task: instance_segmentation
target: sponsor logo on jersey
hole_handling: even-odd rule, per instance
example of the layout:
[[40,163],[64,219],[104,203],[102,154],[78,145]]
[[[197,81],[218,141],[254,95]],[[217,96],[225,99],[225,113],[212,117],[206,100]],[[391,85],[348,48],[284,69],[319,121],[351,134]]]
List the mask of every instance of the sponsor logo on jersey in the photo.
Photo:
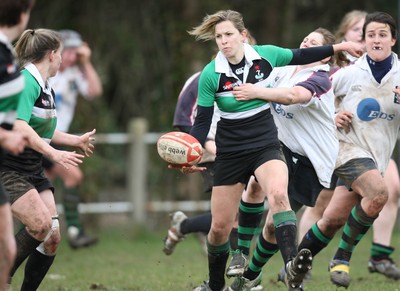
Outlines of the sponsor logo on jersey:
[[50,101],[42,98],[42,104],[46,107],[50,107],[51,103]]
[[7,73],[11,75],[12,74],[14,74],[17,70],[17,68],[15,64],[8,64],[7,67]]
[[223,87],[223,90],[228,91],[234,90],[233,89],[233,87],[238,86],[242,83],[239,81],[235,82],[227,81]]
[[242,67],[237,69],[236,68],[235,73],[237,75],[242,75],[244,72],[244,67]]
[[361,88],[363,87],[360,85],[354,85],[351,87],[351,91],[357,92],[361,92],[363,90]]
[[389,114],[381,111],[381,107],[377,100],[373,98],[366,98],[359,103],[357,107],[357,115],[360,119],[360,120],[368,122],[378,118],[381,119],[389,120],[389,121],[394,119],[395,115],[396,114]]
[[281,104],[276,103],[272,102],[272,106],[275,112],[280,115],[288,119],[292,119],[294,118],[294,114],[290,112],[286,112],[282,106]]

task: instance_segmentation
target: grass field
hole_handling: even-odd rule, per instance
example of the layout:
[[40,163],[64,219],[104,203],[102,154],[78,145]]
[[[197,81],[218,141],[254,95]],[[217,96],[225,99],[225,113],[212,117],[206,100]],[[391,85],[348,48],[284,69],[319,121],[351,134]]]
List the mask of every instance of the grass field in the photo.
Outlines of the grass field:
[[[104,230],[99,233],[100,241],[96,246],[90,248],[75,250],[71,250],[65,240],[61,244],[55,261],[47,276],[42,283],[39,291],[80,291],[87,290],[150,291],[191,290],[207,278],[207,259],[194,235],[189,235],[186,240],[178,245],[173,255],[166,257],[162,251],[162,239],[165,232],[147,232],[142,230],[125,228],[110,230]],[[347,290],[372,291],[400,291],[400,281],[392,281],[381,275],[368,273],[367,266],[371,237],[371,230],[357,247],[351,262],[351,271],[352,283]],[[337,237],[329,247],[319,254],[314,261],[311,281],[307,282],[305,289],[310,291],[339,290],[330,283],[327,266],[338,242]],[[277,273],[282,265],[281,256],[277,254],[266,266],[263,271],[263,282],[264,290],[287,290],[283,284],[276,282]],[[19,289],[23,271],[21,266],[13,280],[12,287],[14,291]],[[400,235],[398,225],[393,240],[393,245],[400,249]],[[400,265],[400,250],[396,250],[394,258]]]

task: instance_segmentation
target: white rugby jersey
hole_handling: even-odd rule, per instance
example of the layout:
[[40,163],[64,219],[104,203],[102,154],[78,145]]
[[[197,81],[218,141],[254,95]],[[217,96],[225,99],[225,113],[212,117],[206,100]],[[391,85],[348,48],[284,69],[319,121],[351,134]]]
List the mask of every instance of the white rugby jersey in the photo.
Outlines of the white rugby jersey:
[[[313,67],[306,68],[293,75],[297,66],[288,66],[274,69],[269,77],[269,87],[292,87],[296,85],[302,86],[314,93],[309,102],[299,104],[285,105],[273,103],[271,112],[272,112],[278,131],[279,140],[282,142],[293,152],[309,158],[318,176],[320,184],[329,188],[339,147],[336,135],[336,129],[334,121],[334,98],[331,90],[331,85],[328,74],[329,70],[329,65],[321,65]],[[317,78],[317,71],[323,71],[325,72]]]
[[397,140],[400,122],[400,105],[392,90],[400,84],[400,69],[398,57],[395,53],[392,53],[392,68],[384,77],[380,84],[375,80],[368,64],[365,54],[352,65],[339,70],[332,76],[333,91],[336,97],[337,111],[347,111],[352,112],[354,116],[348,134],[342,129],[338,129],[338,135],[340,147],[339,154],[336,165],[338,167],[355,158],[370,158],[374,160],[379,171],[383,175],[386,169]]
[[57,129],[64,132],[68,132],[69,128],[74,116],[77,99],[79,94],[88,99],[88,84],[83,74],[79,69],[78,66],[74,66],[61,71],[63,72],[59,71],[56,76],[50,79],[50,83],[55,92],[55,100],[58,118]]

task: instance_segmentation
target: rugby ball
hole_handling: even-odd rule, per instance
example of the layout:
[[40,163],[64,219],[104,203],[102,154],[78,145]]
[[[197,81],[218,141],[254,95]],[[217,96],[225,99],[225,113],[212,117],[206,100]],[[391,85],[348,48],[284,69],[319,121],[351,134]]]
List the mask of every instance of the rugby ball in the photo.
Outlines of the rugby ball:
[[157,148],[159,156],[165,161],[171,164],[186,166],[190,166],[199,163],[202,157],[203,153],[203,149],[201,145],[198,140],[189,134],[182,132],[170,132],[163,135],[158,139],[157,144]]

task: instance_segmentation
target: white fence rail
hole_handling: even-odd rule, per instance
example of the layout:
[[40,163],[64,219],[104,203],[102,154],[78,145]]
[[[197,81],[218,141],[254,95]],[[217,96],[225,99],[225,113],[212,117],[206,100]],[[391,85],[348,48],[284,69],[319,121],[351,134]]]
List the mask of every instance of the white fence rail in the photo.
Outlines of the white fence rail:
[[[170,212],[176,210],[189,211],[206,211],[210,209],[209,200],[201,201],[148,201],[147,178],[148,156],[147,145],[156,143],[158,139],[163,133],[151,133],[147,132],[148,125],[146,119],[138,118],[132,120],[129,125],[129,129],[128,133],[95,134],[97,144],[128,144],[130,147],[129,151],[127,177],[128,184],[127,189],[128,197],[129,201],[123,202],[111,202],[79,203],[79,211],[82,213],[131,213],[136,223],[145,223],[147,216],[147,212]],[[59,213],[63,213],[62,205],[57,205]]]

